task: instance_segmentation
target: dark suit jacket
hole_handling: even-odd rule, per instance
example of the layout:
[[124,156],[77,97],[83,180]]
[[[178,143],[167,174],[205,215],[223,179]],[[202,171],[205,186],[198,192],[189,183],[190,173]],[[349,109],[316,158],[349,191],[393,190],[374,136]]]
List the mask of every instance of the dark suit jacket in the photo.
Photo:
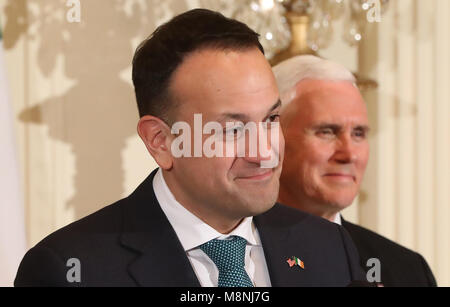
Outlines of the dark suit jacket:
[[368,258],[379,258],[381,266],[381,282],[385,287],[400,286],[419,286],[424,287],[437,285],[434,277],[426,261],[421,255],[398,244],[369,230],[354,224],[348,222],[342,219],[342,225],[348,232],[352,238],[358,250],[361,260],[361,266],[367,271],[371,268],[366,266]]
[[[46,238],[28,251],[21,263],[15,281],[15,286],[201,286],[176,234],[160,207],[154,194],[152,183],[155,171],[129,196],[57,231]],[[272,209],[254,219],[261,238],[272,286],[346,286],[353,280],[363,280],[365,276],[359,264],[359,259],[355,248],[349,236],[342,227],[305,213],[276,204]],[[67,281],[66,274],[72,267],[65,266],[70,258],[78,258],[81,265],[81,283],[71,283]],[[297,266],[290,268],[286,260],[293,256],[300,258],[306,265],[304,270]]]

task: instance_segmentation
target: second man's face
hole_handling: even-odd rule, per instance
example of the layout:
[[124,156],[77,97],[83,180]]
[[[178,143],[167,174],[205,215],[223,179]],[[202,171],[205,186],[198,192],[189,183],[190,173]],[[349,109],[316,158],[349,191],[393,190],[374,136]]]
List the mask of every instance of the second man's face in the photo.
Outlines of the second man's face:
[[[238,126],[227,129],[226,123],[269,123],[265,130],[268,135],[266,149],[276,156],[277,163],[268,168],[261,167],[262,161],[268,161],[268,157],[262,157],[259,148],[256,156],[249,155],[248,148],[243,157],[232,156],[218,157],[206,157],[203,152],[202,157],[185,157],[174,159],[173,176],[183,193],[179,193],[180,202],[188,205],[189,209],[207,220],[219,216],[231,220],[263,213],[275,204],[278,194],[284,147],[284,139],[280,128],[276,144],[271,143],[270,128],[278,123],[280,106],[278,89],[270,66],[262,53],[257,48],[248,50],[238,51],[205,50],[196,52],[188,56],[173,75],[170,89],[179,106],[174,115],[176,121],[183,121],[195,129],[194,114],[201,115],[203,125],[209,122],[218,122],[222,126],[224,134],[231,136],[231,140],[238,138],[242,132]],[[208,134],[202,136],[201,144],[213,135]],[[224,140],[219,142],[225,147],[229,141]],[[258,126],[257,136],[264,131]]]
[[281,181],[282,185],[304,210],[319,215],[331,211],[336,213],[352,203],[359,190],[369,156],[369,145],[367,136],[369,128],[366,106],[358,90],[349,82],[337,82],[317,80],[303,80],[297,86],[298,97],[286,108],[286,124],[283,129],[286,137],[286,153]]

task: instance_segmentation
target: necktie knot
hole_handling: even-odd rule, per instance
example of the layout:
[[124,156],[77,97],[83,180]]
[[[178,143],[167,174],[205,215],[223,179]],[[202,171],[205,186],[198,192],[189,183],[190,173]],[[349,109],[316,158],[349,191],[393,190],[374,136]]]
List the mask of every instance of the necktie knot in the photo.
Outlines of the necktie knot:
[[233,236],[228,240],[222,240],[214,239],[203,244],[199,247],[216,265],[219,271],[219,278],[218,287],[253,287],[252,283],[248,275],[245,270],[245,253],[247,241],[243,238],[237,236]]

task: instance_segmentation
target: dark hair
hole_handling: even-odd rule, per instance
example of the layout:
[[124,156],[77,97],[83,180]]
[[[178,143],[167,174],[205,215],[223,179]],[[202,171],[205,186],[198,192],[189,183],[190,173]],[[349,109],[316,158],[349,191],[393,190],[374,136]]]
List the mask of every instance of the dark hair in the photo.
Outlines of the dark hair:
[[132,75],[138,107],[140,117],[147,115],[153,115],[169,122],[169,111],[174,102],[169,91],[170,80],[174,72],[182,63],[184,58],[192,52],[208,48],[223,50],[243,50],[257,47],[264,55],[264,50],[258,39],[259,35],[243,23],[225,17],[220,13],[204,9],[194,9],[177,16],[159,27],[145,40],[138,46],[133,59],[133,70]]

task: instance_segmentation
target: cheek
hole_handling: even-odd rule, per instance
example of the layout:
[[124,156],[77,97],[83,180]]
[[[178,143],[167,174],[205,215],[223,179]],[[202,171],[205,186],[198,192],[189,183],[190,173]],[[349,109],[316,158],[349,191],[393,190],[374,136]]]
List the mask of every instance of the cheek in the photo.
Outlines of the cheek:
[[302,176],[302,174],[309,170],[322,164],[326,159],[321,148],[312,142],[304,139],[287,139],[286,142],[285,153],[285,157],[283,165],[283,168],[290,172],[296,172],[298,176]]
[[178,169],[183,170],[187,177],[199,177],[206,184],[208,180],[212,180],[212,178],[223,177],[227,176],[233,163],[233,158],[219,158],[215,157],[211,158],[203,157],[201,158],[183,158],[174,160],[174,166]]
[[320,178],[320,172],[321,164],[317,159],[310,156],[308,156],[300,158],[299,165],[299,179],[302,180],[302,184],[306,186],[317,186],[319,182]]
[[318,171],[327,167],[329,162],[330,158],[333,154],[333,149],[329,146],[315,142],[308,142],[310,143],[305,143],[300,146],[304,146],[302,151],[300,157],[301,164],[308,168],[308,169]]
[[243,167],[243,163],[240,158],[232,157],[228,158],[227,156],[223,158],[214,158],[209,160],[215,160],[211,164],[210,172],[212,172],[214,177],[220,180],[224,180],[228,182],[234,182],[234,178],[240,174],[240,171]]
[[363,176],[367,166],[369,159],[369,148],[368,146],[364,146],[366,147],[362,148],[358,156],[359,157],[357,163],[357,169],[359,173],[360,177],[362,177]]
[[233,185],[233,178],[232,171],[233,159],[223,158],[192,158],[190,159],[185,159],[182,172],[180,179],[186,181],[185,186],[189,187],[193,194],[201,195],[199,197],[213,197],[210,195],[222,195],[231,189]]
[[303,144],[304,148],[301,155],[299,155],[298,160],[299,174],[299,178],[307,191],[307,194],[314,194],[314,191],[320,190],[323,185],[325,184],[322,180],[322,174],[326,171],[329,166],[329,160],[332,155],[332,150],[326,146],[319,144],[309,143],[311,144]]

